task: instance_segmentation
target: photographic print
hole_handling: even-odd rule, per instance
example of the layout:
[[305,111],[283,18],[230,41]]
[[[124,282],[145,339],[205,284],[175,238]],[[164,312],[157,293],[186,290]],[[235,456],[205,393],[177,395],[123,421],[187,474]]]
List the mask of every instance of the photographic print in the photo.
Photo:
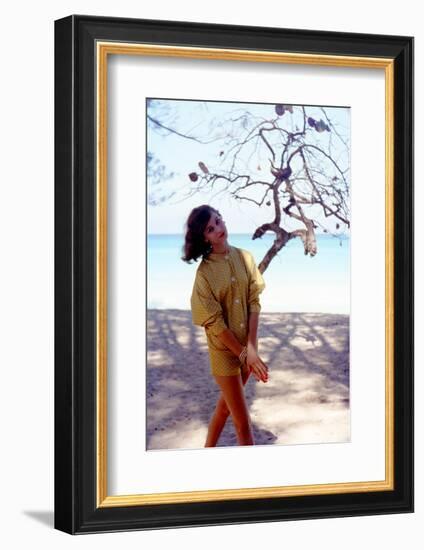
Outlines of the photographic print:
[[148,98],[146,102],[147,229],[146,450],[189,449],[243,445],[284,445],[337,443],[350,441],[350,218],[350,108],[345,106],[304,105]]

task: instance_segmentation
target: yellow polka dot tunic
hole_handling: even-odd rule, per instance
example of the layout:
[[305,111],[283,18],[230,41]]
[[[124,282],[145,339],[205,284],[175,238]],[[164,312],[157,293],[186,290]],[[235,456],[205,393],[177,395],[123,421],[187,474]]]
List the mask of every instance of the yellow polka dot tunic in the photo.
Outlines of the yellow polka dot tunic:
[[261,311],[259,296],[266,285],[251,253],[245,250],[230,246],[228,254],[211,253],[207,258],[202,260],[197,270],[191,297],[191,307],[193,324],[205,327],[212,374],[225,376],[238,375],[241,371],[242,366],[238,358],[218,339],[218,335],[228,327],[243,346],[247,344],[249,323],[249,313]]

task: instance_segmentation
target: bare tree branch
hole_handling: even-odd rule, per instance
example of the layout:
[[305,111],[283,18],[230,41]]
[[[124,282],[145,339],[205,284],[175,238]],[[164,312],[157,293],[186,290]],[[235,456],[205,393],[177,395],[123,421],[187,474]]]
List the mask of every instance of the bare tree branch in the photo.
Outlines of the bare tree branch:
[[[324,108],[310,108],[279,105],[274,107],[278,117],[255,116],[247,110],[237,110],[218,120],[214,119],[209,125],[207,137],[191,134],[195,128],[201,128],[201,124],[196,122],[189,135],[149,113],[147,117],[152,126],[203,145],[219,142],[221,150],[215,166],[206,158],[208,166],[199,161],[200,174],[196,171],[190,173],[190,190],[184,197],[191,197],[200,191],[209,189],[218,193],[227,193],[235,200],[253,204],[260,208],[270,206],[272,210],[264,209],[264,217],[274,217],[258,227],[253,234],[252,239],[260,238],[267,232],[275,233],[275,238],[259,265],[260,272],[264,272],[277,254],[283,249],[289,240],[299,238],[303,242],[304,253],[312,257],[318,253],[315,230],[320,228],[325,232],[331,232],[331,223],[338,228],[340,221],[345,229],[350,227],[348,200],[349,196],[349,161],[348,140],[342,136]],[[220,135],[209,138],[218,127]],[[289,228],[290,223],[301,227]],[[269,161],[269,167],[264,165],[267,157]]]

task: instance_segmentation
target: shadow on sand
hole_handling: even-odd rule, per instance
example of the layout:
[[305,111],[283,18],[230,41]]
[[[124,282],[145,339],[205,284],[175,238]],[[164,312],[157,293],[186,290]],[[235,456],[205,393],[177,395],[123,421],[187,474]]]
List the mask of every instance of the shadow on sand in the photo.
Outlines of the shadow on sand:
[[[260,355],[269,367],[269,380],[267,384],[259,383],[251,376],[245,389],[256,445],[340,442],[350,440],[349,401],[349,316],[337,314],[293,313],[261,313],[259,334]],[[203,328],[192,325],[190,311],[178,310],[152,310],[148,311],[147,359],[146,386],[147,449],[201,448],[204,444],[209,420],[219,396],[219,389],[210,373],[206,339]],[[233,422],[229,419],[221,435],[219,446],[237,445]]]

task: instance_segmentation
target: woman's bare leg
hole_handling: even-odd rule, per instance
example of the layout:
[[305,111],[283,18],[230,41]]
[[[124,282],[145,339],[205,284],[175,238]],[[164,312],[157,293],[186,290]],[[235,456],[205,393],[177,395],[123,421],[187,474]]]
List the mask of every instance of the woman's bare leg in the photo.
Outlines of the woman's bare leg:
[[[217,403],[216,407],[209,424],[207,437],[205,447],[215,447],[217,443],[230,413],[223,395],[222,391]],[[243,368],[241,375],[243,385],[245,385],[250,375],[250,370]]]
[[248,410],[243,387],[242,377],[238,375],[236,376],[215,376],[215,379],[220,387],[227,406],[232,417],[236,432],[238,441],[240,445],[254,445],[253,437]]
[[216,407],[209,423],[208,432],[206,440],[205,447],[215,447],[229,415],[229,411],[222,394],[222,392],[217,402]]

